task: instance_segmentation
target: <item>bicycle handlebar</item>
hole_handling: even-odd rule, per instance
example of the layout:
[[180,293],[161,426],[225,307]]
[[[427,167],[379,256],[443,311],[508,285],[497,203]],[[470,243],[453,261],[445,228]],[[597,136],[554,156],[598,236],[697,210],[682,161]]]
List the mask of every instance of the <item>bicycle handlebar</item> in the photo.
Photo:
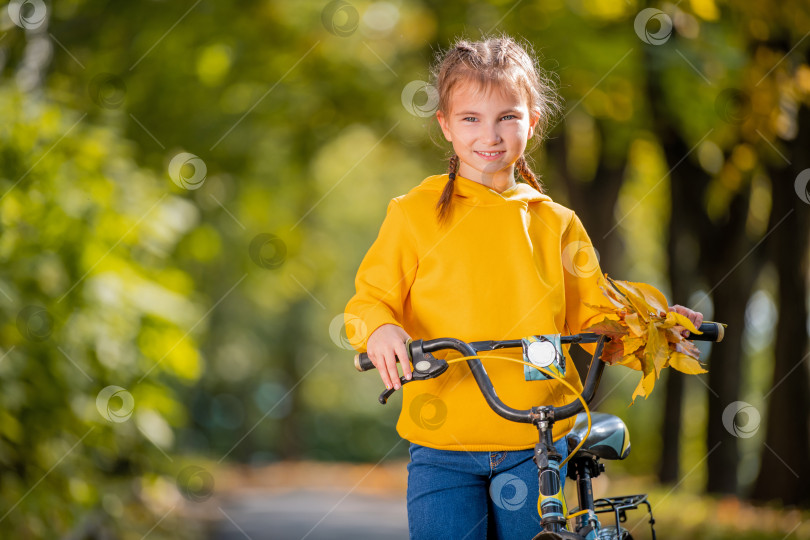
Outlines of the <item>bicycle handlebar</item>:
[[[434,358],[430,353],[449,349],[456,350],[464,356],[477,356],[476,352],[521,347],[523,340],[484,341],[469,343],[453,338],[439,338],[431,340],[416,340],[408,343],[408,354],[413,363],[413,380],[426,380],[441,375],[448,367],[446,361]],[[498,414],[507,420],[524,423],[533,423],[539,419],[537,406],[527,410],[519,410],[508,406],[499,399],[480,359],[471,358],[466,361],[488,405]],[[583,390],[581,396],[587,404],[592,400],[598,387],[605,364],[600,358],[606,337],[591,333],[560,336],[561,344],[582,343],[598,343],[588,369]],[[704,322],[700,327],[701,334],[690,334],[688,339],[696,341],[708,341],[721,342],[724,336],[723,324],[712,322]],[[577,399],[561,407],[547,407],[545,412],[557,420],[572,417],[583,410],[582,403]],[[357,371],[367,371],[375,367],[365,352],[355,356],[354,362]],[[384,404],[393,392],[393,388],[380,396],[380,402]]]

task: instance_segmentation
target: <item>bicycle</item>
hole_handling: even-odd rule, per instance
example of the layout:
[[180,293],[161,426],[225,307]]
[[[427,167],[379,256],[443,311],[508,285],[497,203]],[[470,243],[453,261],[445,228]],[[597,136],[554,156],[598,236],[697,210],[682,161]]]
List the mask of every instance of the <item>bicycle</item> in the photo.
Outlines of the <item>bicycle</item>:
[[[560,345],[596,343],[596,348],[588,368],[583,389],[575,401],[560,407],[540,405],[527,410],[515,409],[501,402],[476,352],[523,347],[524,339],[480,341],[469,343],[453,338],[441,338],[429,340],[409,340],[406,347],[413,367],[411,380],[400,377],[401,385],[437,377],[447,371],[449,364],[465,360],[488,405],[499,415],[509,421],[535,424],[539,433],[539,441],[535,446],[533,459],[538,469],[540,488],[538,504],[542,530],[532,540],[631,540],[630,532],[620,525],[627,520],[626,511],[646,506],[653,540],[656,538],[652,508],[645,494],[593,499],[591,480],[599,476],[606,468],[599,460],[626,459],[630,449],[629,433],[623,421],[614,415],[589,411],[587,405],[594,397],[606,364],[601,361],[601,352],[607,338],[593,333],[560,336]],[[569,455],[564,462],[553,446],[552,429],[554,422],[576,416],[575,425],[567,435]],[[575,481],[579,506],[566,515],[560,476],[560,466],[569,462],[567,477]],[[688,340],[721,342],[725,330],[721,323],[705,322],[700,327],[701,334],[691,334]],[[355,368],[360,372],[375,369],[366,352],[354,357]],[[430,353],[443,350],[455,350],[462,354],[462,358],[447,360],[437,358]],[[613,513],[615,525],[602,526],[597,514]],[[391,388],[379,395],[379,402],[384,405],[395,390]],[[542,367],[533,366],[548,376],[568,383]],[[567,521],[575,517],[573,533],[566,529]],[[512,358],[500,357],[507,360],[524,363]]]

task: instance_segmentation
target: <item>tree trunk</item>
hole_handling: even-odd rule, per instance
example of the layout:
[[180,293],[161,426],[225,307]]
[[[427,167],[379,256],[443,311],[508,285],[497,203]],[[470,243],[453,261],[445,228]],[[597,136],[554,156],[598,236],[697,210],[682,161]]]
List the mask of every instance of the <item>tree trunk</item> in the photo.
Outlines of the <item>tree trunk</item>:
[[810,503],[810,485],[807,481],[810,476],[810,396],[808,363],[807,306],[808,253],[810,249],[810,205],[801,200],[794,188],[797,174],[810,166],[807,150],[810,146],[810,109],[804,105],[798,112],[799,131],[791,146],[792,166],[771,171],[773,190],[773,203],[770,228],[776,227],[769,239],[769,246],[779,274],[779,303],[773,381],[768,393],[765,445],[762,450],[760,470],[751,497],[762,501],[779,500],[786,505]]
[[723,344],[713,347],[709,367],[708,383],[707,464],[707,492],[722,494],[738,494],[737,468],[739,461],[738,440],[723,424],[723,414],[726,407],[739,399],[741,384],[741,362],[743,354],[742,342],[745,319],[745,309],[761,265],[758,254],[751,252],[752,245],[744,233],[750,194],[746,191],[735,196],[731,203],[726,226],[716,229],[717,234],[709,234],[702,238],[702,255],[706,255],[709,284],[713,289],[715,319],[728,324]]
[[[668,266],[672,303],[686,304],[691,293],[700,288],[701,284],[696,278],[698,274],[697,262],[700,258],[697,224],[708,225],[706,217],[697,201],[701,200],[708,179],[705,172],[688,160],[684,160],[670,172],[671,215],[668,230],[669,236],[667,244]],[[671,368],[666,374],[665,387],[665,399],[662,428],[662,447],[658,470],[659,480],[663,483],[676,483],[680,476],[680,442],[682,423],[683,396],[685,375]],[[673,165],[690,150],[671,128],[660,125],[658,131],[666,149],[667,163]],[[696,306],[699,311],[704,306]]]
[[281,437],[278,450],[281,457],[285,459],[293,459],[300,458],[303,448],[300,431],[303,403],[301,393],[303,389],[298,384],[300,380],[312,366],[302,364],[306,344],[308,340],[306,333],[306,319],[309,312],[306,300],[300,299],[291,304],[283,326],[285,339],[281,340],[275,352],[280,355],[279,365],[285,376],[287,385],[291,388],[296,387],[285,399],[291,400],[289,413],[281,419]]

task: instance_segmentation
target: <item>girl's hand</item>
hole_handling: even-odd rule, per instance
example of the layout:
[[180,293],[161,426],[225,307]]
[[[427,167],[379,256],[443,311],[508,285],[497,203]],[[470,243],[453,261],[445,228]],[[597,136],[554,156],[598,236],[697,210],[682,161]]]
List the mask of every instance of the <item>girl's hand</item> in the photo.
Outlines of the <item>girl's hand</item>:
[[377,369],[387,389],[399,389],[401,385],[397,365],[397,358],[399,358],[406,379],[411,380],[411,366],[405,344],[410,337],[401,327],[393,324],[384,324],[375,330],[368,339],[367,346],[367,355]]
[[[693,323],[696,328],[699,328],[703,320],[703,314],[692,310],[683,306],[678,305],[670,306],[669,310],[676,312],[687,317]],[[690,334],[690,330],[683,329],[681,333],[684,338],[688,338]]]

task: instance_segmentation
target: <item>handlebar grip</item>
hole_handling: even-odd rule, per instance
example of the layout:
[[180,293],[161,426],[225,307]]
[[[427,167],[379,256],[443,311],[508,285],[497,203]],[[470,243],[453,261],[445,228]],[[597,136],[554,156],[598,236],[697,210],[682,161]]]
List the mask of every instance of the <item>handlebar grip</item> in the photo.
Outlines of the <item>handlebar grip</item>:
[[[375,368],[367,353],[366,352],[355,355],[354,361],[354,365],[357,370],[361,372],[367,371]],[[408,338],[405,343],[406,350],[410,359],[412,357],[411,344],[413,342],[412,338]],[[399,364],[400,361],[398,356],[396,359]]]
[[690,333],[689,339],[695,341],[702,341],[721,342],[724,337],[724,325],[721,323],[706,321],[701,324],[699,329],[703,334],[698,334]]
[[357,370],[361,372],[367,371],[375,368],[367,353],[361,353],[354,356],[354,365]]

